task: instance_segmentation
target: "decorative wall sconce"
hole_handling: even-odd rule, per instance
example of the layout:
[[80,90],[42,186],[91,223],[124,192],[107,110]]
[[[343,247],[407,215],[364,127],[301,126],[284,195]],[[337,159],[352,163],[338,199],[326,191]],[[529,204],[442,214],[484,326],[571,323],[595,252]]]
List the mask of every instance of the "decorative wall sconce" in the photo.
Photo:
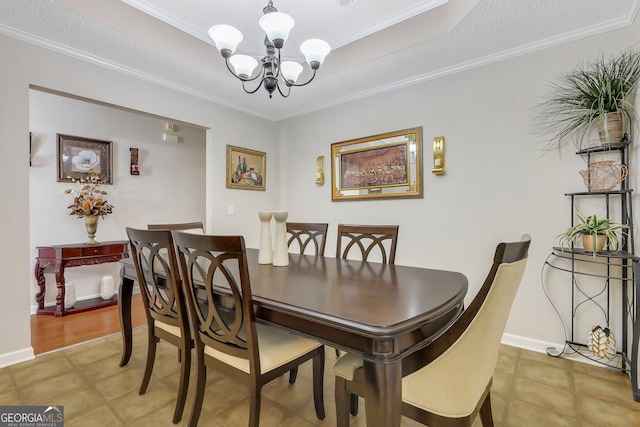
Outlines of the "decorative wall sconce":
[[435,137],[433,141],[433,160],[434,166],[431,172],[437,175],[441,175],[444,174],[444,135],[439,137]]
[[139,149],[137,148],[130,148],[131,155],[130,172],[131,175],[139,175],[138,156]]
[[316,178],[315,183],[318,185],[324,185],[324,181],[323,164],[324,156],[318,156],[316,162]]

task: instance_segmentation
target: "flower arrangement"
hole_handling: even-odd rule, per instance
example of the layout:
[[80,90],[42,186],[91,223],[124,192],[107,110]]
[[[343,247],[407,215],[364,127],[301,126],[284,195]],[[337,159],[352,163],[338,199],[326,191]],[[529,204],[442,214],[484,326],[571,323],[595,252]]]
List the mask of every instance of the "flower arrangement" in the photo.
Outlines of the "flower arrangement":
[[88,216],[105,216],[112,213],[113,209],[113,205],[109,204],[105,198],[108,193],[100,188],[102,182],[99,176],[95,175],[77,180],[73,179],[73,182],[80,185],[80,189],[66,189],[64,194],[74,194],[74,203],[67,207],[70,209],[69,215],[74,215],[80,218]]

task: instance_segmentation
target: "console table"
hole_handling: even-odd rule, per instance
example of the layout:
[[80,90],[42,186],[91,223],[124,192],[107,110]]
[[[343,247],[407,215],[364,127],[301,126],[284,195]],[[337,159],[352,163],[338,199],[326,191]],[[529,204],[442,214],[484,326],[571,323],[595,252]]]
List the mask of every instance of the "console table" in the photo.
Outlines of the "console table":
[[[92,265],[111,262],[115,262],[128,257],[128,241],[112,241],[93,244],[74,244],[37,247],[37,255],[35,267],[35,277],[40,290],[36,295],[36,300],[38,304],[37,314],[46,314],[60,317],[69,314],[86,311],[117,304],[117,296],[106,300],[99,297],[76,302],[75,306],[65,309],[64,305],[65,295],[65,281],[64,274],[65,268],[86,265]],[[44,274],[44,269],[54,269],[57,291],[56,302],[55,306],[45,308],[44,303],[46,288],[46,282]]]

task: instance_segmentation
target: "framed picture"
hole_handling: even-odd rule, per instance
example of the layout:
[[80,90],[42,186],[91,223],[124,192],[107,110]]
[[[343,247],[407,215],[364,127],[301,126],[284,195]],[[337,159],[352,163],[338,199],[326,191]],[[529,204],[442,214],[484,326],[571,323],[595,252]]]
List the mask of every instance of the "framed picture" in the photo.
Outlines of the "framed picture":
[[332,144],[332,201],[339,201],[369,199],[404,198],[423,198],[422,143],[422,127],[409,129],[391,132]]
[[226,170],[226,188],[265,191],[266,187],[266,153],[239,147],[228,145],[226,147],[226,159],[227,163]]
[[58,182],[70,182],[94,175],[98,175],[102,184],[113,184],[112,171],[112,142],[76,136],[61,134],[57,134],[57,158]]

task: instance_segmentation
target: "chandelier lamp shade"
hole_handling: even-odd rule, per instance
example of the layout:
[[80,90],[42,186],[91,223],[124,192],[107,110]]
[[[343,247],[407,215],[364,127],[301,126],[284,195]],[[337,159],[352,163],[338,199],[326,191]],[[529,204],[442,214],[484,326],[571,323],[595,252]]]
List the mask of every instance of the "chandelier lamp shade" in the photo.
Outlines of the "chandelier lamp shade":
[[[281,61],[281,50],[295,24],[294,20],[289,14],[278,12],[273,4],[270,0],[263,10],[264,15],[259,19],[259,25],[266,33],[265,39],[266,55],[259,61],[252,56],[240,54],[234,54],[239,44],[243,39],[242,33],[233,26],[221,24],[212,26],[208,32],[223,57],[230,72],[242,82],[243,89],[250,94],[257,92],[263,85],[268,92],[271,99],[276,88],[282,97],[288,97],[292,86],[303,86],[309,84],[315,77],[317,70],[331,50],[330,44],[320,39],[311,39],[304,41],[299,47],[313,73],[305,83],[296,83],[304,67],[299,62],[289,61]],[[257,87],[249,90],[244,83],[258,81]]]

